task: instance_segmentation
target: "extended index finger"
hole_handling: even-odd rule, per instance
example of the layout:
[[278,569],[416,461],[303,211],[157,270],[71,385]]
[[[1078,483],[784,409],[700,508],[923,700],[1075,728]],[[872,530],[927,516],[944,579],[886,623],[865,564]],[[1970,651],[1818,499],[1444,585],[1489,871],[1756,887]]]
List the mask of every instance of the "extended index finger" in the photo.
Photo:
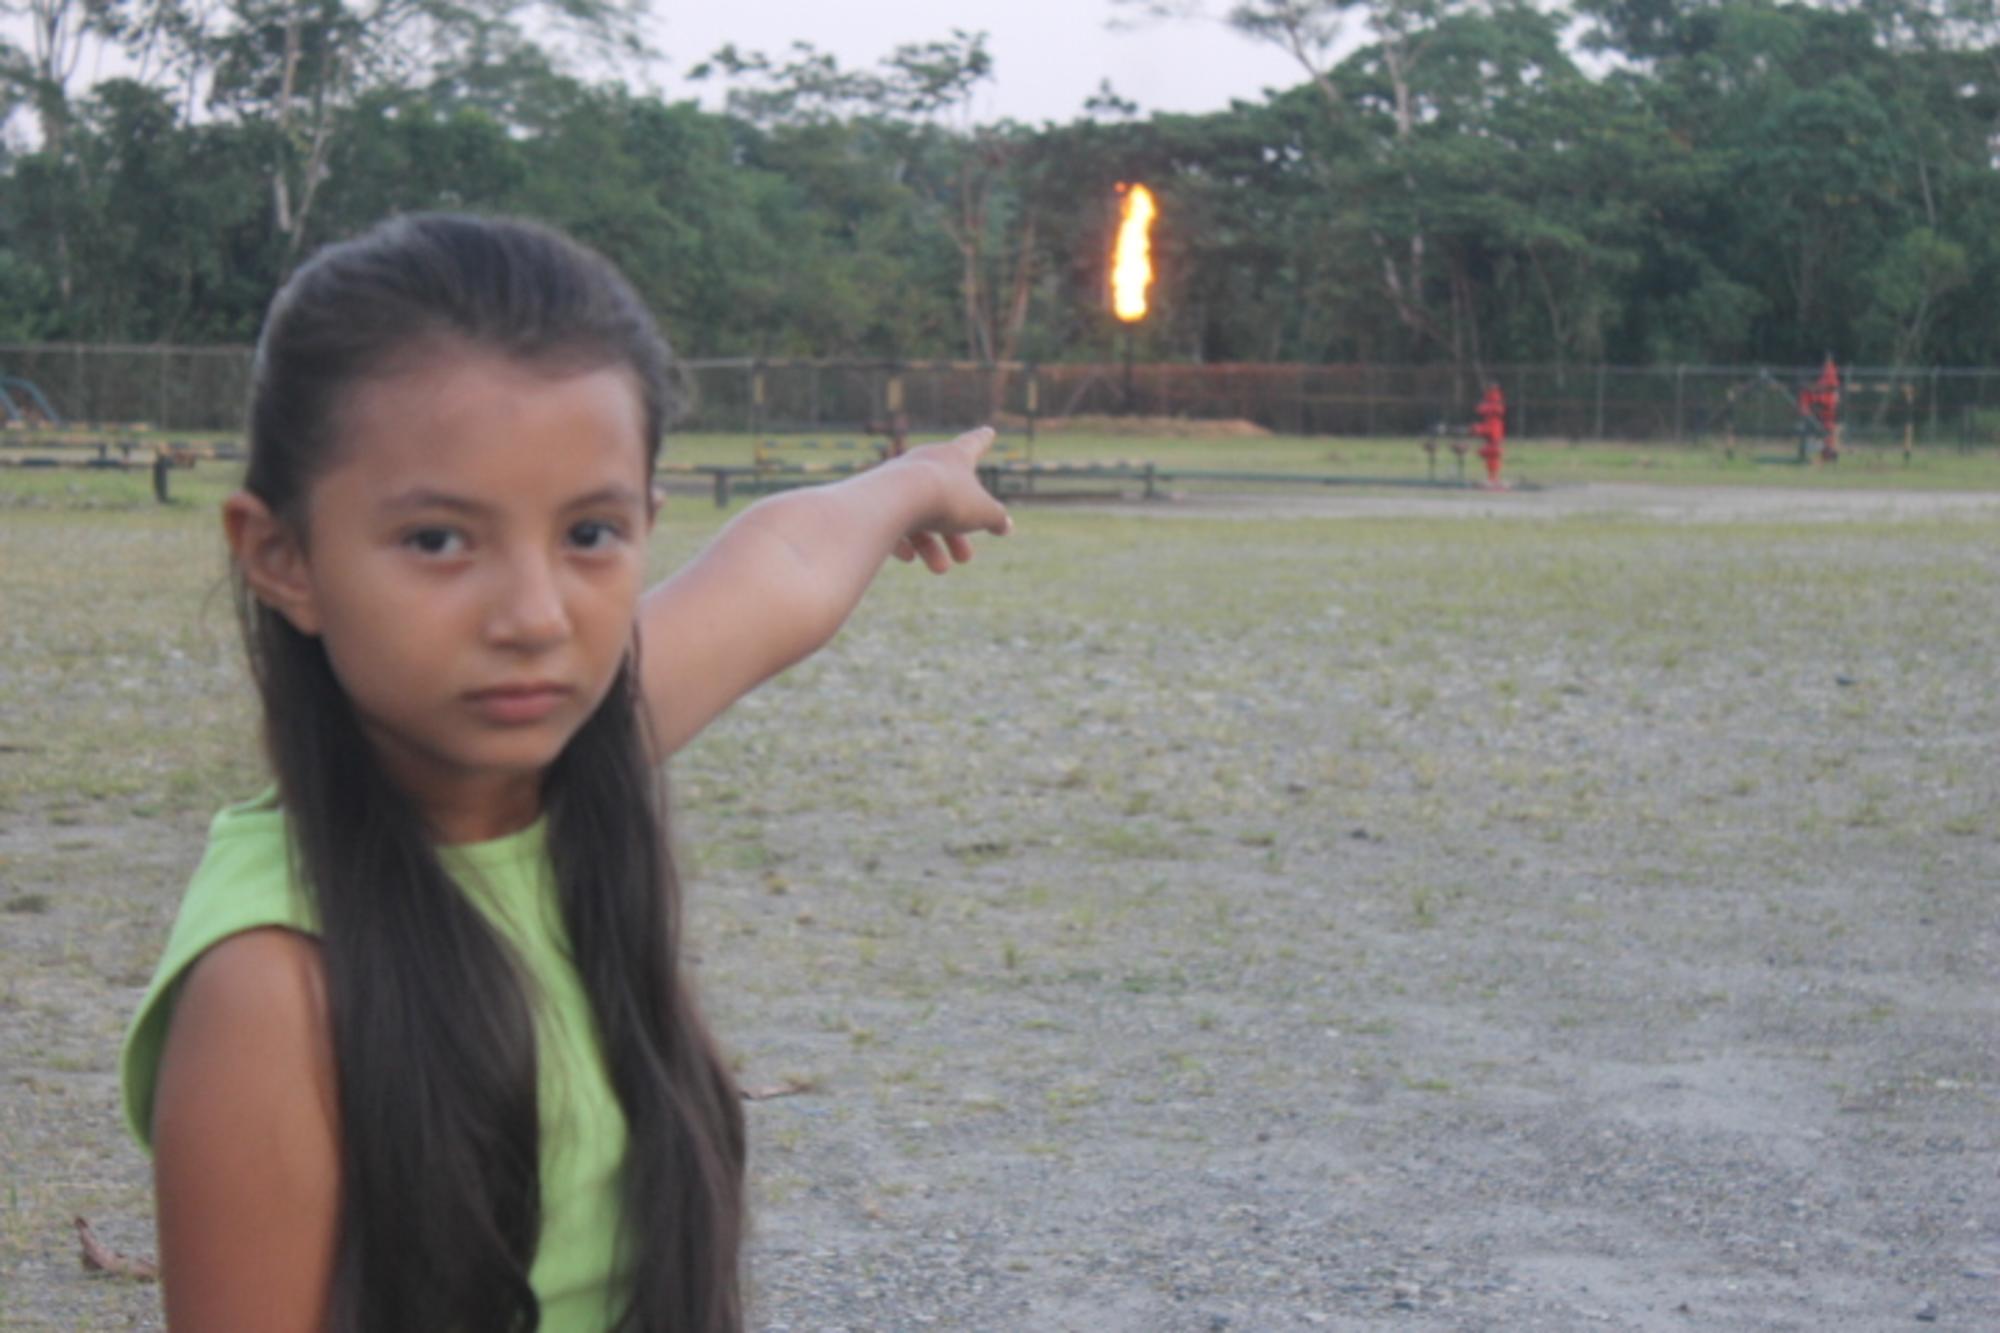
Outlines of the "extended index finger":
[[969,458],[975,462],[986,453],[993,443],[997,435],[996,431],[991,425],[980,427],[962,434],[950,442],[955,446],[966,450]]

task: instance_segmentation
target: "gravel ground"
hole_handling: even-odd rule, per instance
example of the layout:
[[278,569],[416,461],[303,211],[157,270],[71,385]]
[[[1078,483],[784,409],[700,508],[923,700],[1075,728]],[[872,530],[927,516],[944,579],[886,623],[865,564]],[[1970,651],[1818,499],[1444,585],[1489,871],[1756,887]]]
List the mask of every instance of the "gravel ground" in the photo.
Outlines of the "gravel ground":
[[[2000,760],[1992,664],[2000,654],[2000,496],[1583,488],[1497,497],[1208,497],[1124,510],[1022,509],[1019,535],[942,582],[894,569],[834,647],[748,700],[676,760],[673,775],[707,999],[750,1087],[804,1089],[752,1104],[755,1325],[770,1330],[1781,1329],[2000,1328]],[[118,1131],[112,1057],[214,803],[251,783],[224,607],[188,628],[146,608],[162,567],[186,564],[184,611],[213,577],[207,523],[96,514],[0,525],[0,1200],[0,1327],[31,1329],[158,1327],[152,1288],[79,1270],[69,1216],[83,1213],[121,1250],[151,1252],[145,1163]]]

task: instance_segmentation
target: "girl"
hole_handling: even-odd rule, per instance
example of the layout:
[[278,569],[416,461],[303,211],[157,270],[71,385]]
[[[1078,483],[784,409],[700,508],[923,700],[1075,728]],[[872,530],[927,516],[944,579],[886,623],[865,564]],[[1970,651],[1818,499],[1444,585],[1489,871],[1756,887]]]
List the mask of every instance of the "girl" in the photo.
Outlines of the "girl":
[[175,1331],[736,1330],[745,1136],[737,1090],[697,1012],[679,954],[679,896],[655,767],[743,693],[830,638],[891,552],[941,571],[970,557],[967,533],[1010,528],[973,470],[991,432],[924,448],[846,482],[765,500],[738,516],[690,566],[641,597],[654,461],[671,405],[667,350],[635,294],[604,261],[551,232],[521,223],[421,215],[319,254],[275,298],[256,356],[247,480],[223,513],[276,791],[221,812],[123,1056],[127,1118],[154,1154],[165,1309]]

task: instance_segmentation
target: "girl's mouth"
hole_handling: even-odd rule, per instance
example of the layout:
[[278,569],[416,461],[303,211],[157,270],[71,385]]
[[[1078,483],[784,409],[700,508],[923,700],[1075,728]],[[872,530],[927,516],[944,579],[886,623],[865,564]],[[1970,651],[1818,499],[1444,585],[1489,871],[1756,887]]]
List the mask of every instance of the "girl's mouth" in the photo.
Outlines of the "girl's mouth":
[[540,721],[561,706],[572,692],[568,687],[552,683],[537,683],[501,686],[470,692],[464,697],[483,718],[501,725],[523,725]]

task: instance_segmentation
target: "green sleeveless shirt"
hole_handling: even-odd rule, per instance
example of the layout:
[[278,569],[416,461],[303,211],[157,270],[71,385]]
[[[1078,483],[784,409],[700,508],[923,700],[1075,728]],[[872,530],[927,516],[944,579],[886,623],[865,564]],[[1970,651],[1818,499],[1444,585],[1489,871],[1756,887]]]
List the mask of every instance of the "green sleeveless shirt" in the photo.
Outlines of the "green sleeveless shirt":
[[[524,831],[488,842],[439,849],[448,872],[513,947],[530,976],[537,1023],[543,1228],[529,1280],[540,1301],[544,1333],[603,1333],[615,1315],[614,1264],[620,1214],[619,1173],[626,1146],[625,1119],[607,1080],[590,1008],[571,960],[547,861],[544,825],[539,822]],[[230,935],[272,925],[317,934],[316,917],[288,870],[286,822],[273,794],[267,794],[216,815],[205,854],[187,890],[163,957],[126,1037],[122,1061],[125,1114],[132,1133],[148,1152],[156,1078],[178,982],[205,951]]]

